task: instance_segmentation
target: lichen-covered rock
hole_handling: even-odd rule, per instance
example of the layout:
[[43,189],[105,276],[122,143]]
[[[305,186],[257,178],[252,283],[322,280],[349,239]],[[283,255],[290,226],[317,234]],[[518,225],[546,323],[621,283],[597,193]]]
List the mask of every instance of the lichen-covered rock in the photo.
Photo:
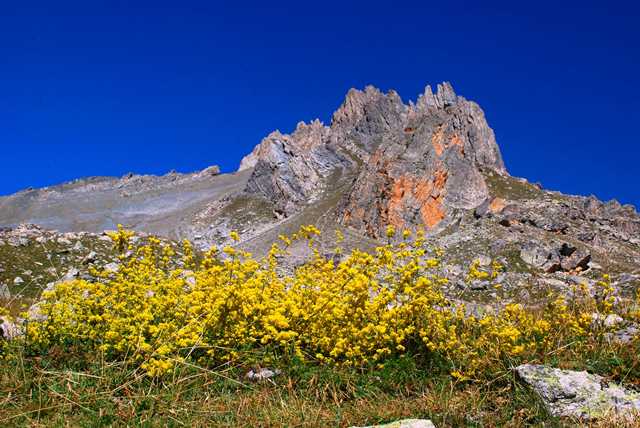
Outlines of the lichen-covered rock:
[[562,370],[541,365],[526,364],[517,367],[516,371],[521,379],[531,387],[542,399],[547,409],[552,415],[560,417],[567,417],[586,420],[599,418],[607,415],[630,416],[638,415],[640,411],[640,394],[617,385],[608,383],[600,376],[581,371]]
[[424,419],[405,419],[381,425],[370,426],[364,427],[350,427],[353,428],[435,428],[435,426],[430,420]]

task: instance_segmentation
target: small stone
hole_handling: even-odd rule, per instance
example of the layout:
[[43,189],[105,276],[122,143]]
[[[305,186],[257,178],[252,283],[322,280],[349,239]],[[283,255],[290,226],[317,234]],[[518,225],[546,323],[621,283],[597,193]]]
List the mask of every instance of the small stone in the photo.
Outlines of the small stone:
[[610,328],[620,324],[624,322],[623,318],[616,314],[610,314],[606,315],[597,313],[592,313],[592,325],[596,325],[600,323],[605,327]]
[[478,291],[482,290],[486,290],[490,287],[490,283],[489,281],[481,280],[475,280],[471,282],[470,286],[471,290]]
[[80,274],[79,270],[74,268],[72,268],[63,276],[61,280],[64,281],[71,281],[77,278]]
[[435,426],[431,420],[423,419],[405,419],[382,425],[378,425],[363,427],[350,427],[353,428],[435,428]]
[[21,326],[13,322],[3,315],[0,319],[0,337],[5,340],[12,340],[22,335],[23,332]]
[[[535,242],[528,242],[521,247],[520,254],[521,259],[526,263],[532,266],[543,269],[548,272],[559,270],[560,266],[559,263],[560,261],[558,256],[548,249]],[[555,268],[557,264],[558,269]]]
[[493,260],[489,257],[485,255],[480,255],[474,259],[474,263],[478,263],[479,266],[487,266],[491,265],[492,261]]
[[87,264],[89,264],[95,262],[97,258],[97,254],[95,251],[91,251],[88,255],[83,258],[82,263],[86,265]]
[[262,381],[273,378],[281,373],[281,371],[277,369],[273,370],[267,368],[263,368],[256,371],[252,370],[247,373],[245,377],[252,381]]
[[11,293],[8,286],[5,284],[0,284],[0,299],[2,299],[9,300],[11,297]]
[[24,283],[24,280],[20,277],[16,277],[13,282],[14,282],[14,285],[19,285]]
[[119,271],[120,267],[120,265],[114,262],[112,262],[105,265],[104,269],[109,272],[113,272],[114,273]]

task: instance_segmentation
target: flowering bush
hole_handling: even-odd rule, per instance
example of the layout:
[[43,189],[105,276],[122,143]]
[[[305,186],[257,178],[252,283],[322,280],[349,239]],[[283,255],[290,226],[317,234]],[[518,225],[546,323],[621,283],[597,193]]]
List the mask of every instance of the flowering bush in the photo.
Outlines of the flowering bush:
[[[584,290],[575,290],[573,301],[551,295],[544,309],[535,311],[518,304],[507,304],[503,309],[480,316],[470,315],[463,304],[455,303],[444,296],[441,287],[447,280],[437,275],[439,250],[430,250],[421,232],[413,240],[407,231],[397,238],[394,228],[387,229],[389,243],[371,254],[355,250],[338,262],[321,255],[314,245],[314,239],[320,232],[314,226],[306,226],[290,238],[282,236],[280,244],[273,244],[267,256],[258,261],[248,253],[229,246],[219,251],[214,249],[197,256],[188,241],[183,242],[182,269],[169,268],[177,256],[170,247],[153,238],[145,245],[135,248],[129,242],[131,234],[121,228],[112,236],[115,248],[123,253],[119,272],[93,272],[100,279],[94,282],[79,280],[62,283],[43,293],[37,312],[27,323],[25,342],[32,352],[44,352],[54,345],[71,346],[92,354],[99,353],[107,360],[127,360],[135,363],[153,377],[169,373],[179,364],[195,364],[211,367],[231,361],[250,363],[277,358],[297,358],[307,362],[361,367],[382,364],[390,357],[409,353],[441,363],[456,377],[463,379],[486,376],[506,367],[514,359],[535,359],[569,343],[575,346],[601,336],[604,327],[593,322],[593,313],[609,314],[613,311],[612,289],[607,277],[599,285],[602,291],[596,299]],[[285,275],[279,260],[287,255],[287,248],[294,240],[307,240],[313,255],[291,273]],[[476,264],[470,268],[470,276],[485,278]],[[502,268],[495,263],[487,276],[494,276]],[[239,241],[238,233],[232,233],[232,241]]]

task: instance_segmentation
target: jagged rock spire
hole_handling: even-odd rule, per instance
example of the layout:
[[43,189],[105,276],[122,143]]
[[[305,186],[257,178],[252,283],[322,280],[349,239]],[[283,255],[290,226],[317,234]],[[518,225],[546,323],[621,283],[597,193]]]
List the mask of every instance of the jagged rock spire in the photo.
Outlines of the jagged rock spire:
[[338,169],[357,176],[351,188],[343,197],[338,214],[339,220],[346,225],[365,230],[374,236],[388,224],[405,227],[424,225],[433,229],[448,219],[454,210],[474,208],[487,198],[488,192],[480,168],[489,168],[501,174],[506,173],[493,132],[486,122],[482,110],[474,103],[457,96],[449,81],[437,85],[436,94],[427,86],[414,105],[405,105],[395,91],[383,92],[370,85],[363,90],[351,89],[340,106],[333,115],[330,128],[317,121],[308,125],[301,121],[291,135],[271,134],[242,161],[241,169],[256,168],[247,186],[247,192],[260,194],[272,201],[286,214],[291,214],[332,185],[325,180]]

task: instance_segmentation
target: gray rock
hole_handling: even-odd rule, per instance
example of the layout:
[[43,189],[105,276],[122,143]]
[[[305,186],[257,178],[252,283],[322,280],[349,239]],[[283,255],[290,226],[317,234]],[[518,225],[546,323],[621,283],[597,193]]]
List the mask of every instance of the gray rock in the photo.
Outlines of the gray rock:
[[27,312],[27,320],[33,322],[42,322],[47,320],[48,316],[43,314],[41,310],[41,303],[37,302],[30,307]]
[[5,284],[0,284],[0,299],[2,299],[9,300],[11,297],[11,293],[8,286]]
[[489,257],[485,255],[478,255],[474,260],[475,263],[476,261],[479,265],[480,266],[486,267],[491,265],[492,261],[491,257]]
[[624,322],[623,318],[616,314],[608,314],[608,315],[597,313],[592,313],[592,325],[600,325],[604,327],[609,328],[616,326]]
[[582,270],[588,269],[588,265],[591,259],[591,255],[587,251],[573,247],[563,244],[561,251],[560,249],[561,259],[561,266],[564,271],[574,270],[578,268]]
[[607,333],[607,338],[612,341],[623,343],[629,343],[637,339],[640,332],[640,328],[636,325],[630,325],[626,327],[613,333]]
[[19,337],[23,334],[23,330],[21,325],[15,323],[10,320],[5,316],[0,316],[0,338],[7,340],[12,340]]
[[563,370],[540,365],[525,364],[517,367],[516,371],[521,379],[531,387],[542,399],[547,409],[552,415],[560,417],[568,417],[585,420],[595,419],[611,414],[632,416],[634,412],[640,411],[640,394],[614,384],[607,384],[602,377],[582,371]]
[[69,269],[65,275],[60,279],[63,281],[71,281],[79,277],[80,273],[78,269],[72,268],[73,269]]
[[117,272],[120,270],[120,266],[118,263],[112,262],[107,264],[104,267],[104,269],[108,272],[116,273]]
[[262,381],[270,379],[282,373],[277,369],[273,370],[266,368],[262,368],[257,370],[250,370],[245,376],[248,380],[255,381]]
[[470,285],[470,289],[478,291],[479,290],[486,290],[490,287],[490,283],[489,281],[481,280],[473,280]]
[[435,428],[435,426],[431,420],[423,419],[405,419],[386,424],[363,427],[350,427],[353,428]]
[[91,251],[88,255],[83,258],[82,263],[86,265],[87,264],[89,264],[95,262],[98,256],[96,252],[95,251]]
[[550,261],[553,255],[550,250],[535,242],[528,242],[521,247],[520,254],[520,258],[526,263],[535,267],[541,268]]
[[205,177],[210,176],[216,176],[220,174],[220,168],[218,165],[214,165],[207,168],[200,172],[199,176]]

